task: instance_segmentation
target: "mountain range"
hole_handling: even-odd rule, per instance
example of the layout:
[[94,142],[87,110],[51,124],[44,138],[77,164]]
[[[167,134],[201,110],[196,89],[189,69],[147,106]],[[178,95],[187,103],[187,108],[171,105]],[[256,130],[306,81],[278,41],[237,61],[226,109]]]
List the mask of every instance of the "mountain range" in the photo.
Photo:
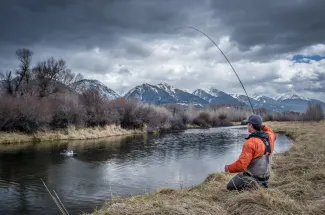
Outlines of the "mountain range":
[[[84,89],[98,89],[104,97],[112,99],[122,97],[128,99],[135,99],[141,102],[159,105],[172,104],[178,104],[185,105],[192,104],[203,107],[209,104],[215,104],[236,105],[250,107],[250,104],[246,95],[238,94],[229,94],[214,88],[212,88],[206,91],[201,89],[195,89],[192,93],[184,90],[178,89],[166,83],[162,83],[155,85],[146,83],[136,86],[124,95],[119,95],[111,89],[109,89],[103,84],[96,80],[88,80],[86,79],[79,82],[78,85],[82,85]],[[283,112],[288,111],[301,112],[305,111],[309,102],[321,104],[325,111],[325,103],[319,100],[302,97],[298,93],[291,91],[276,98],[272,98],[267,96],[254,94],[248,97],[254,108],[264,108],[270,111],[278,111]],[[82,92],[80,87],[78,92]]]
[[277,97],[278,98],[272,98],[267,96],[254,94],[250,95],[248,100],[247,96],[242,94],[229,94],[214,88],[208,89],[210,90],[197,89],[192,92],[189,92],[185,90],[178,89],[166,83],[162,83],[155,85],[147,83],[136,86],[124,95],[120,95],[113,90],[109,88],[98,80],[83,79],[83,80],[76,82],[71,85],[71,88],[79,94],[88,90],[96,90],[105,98],[110,100],[119,98],[134,99],[144,103],[149,103],[158,105],[175,104],[180,104],[186,106],[190,104],[197,106],[203,107],[210,104],[216,104],[233,105],[250,107],[249,99],[254,108],[264,108],[271,112],[273,111],[286,112],[284,111],[305,112],[309,102],[314,103],[321,104],[325,111],[325,102],[319,100],[302,97],[297,93],[292,91]]

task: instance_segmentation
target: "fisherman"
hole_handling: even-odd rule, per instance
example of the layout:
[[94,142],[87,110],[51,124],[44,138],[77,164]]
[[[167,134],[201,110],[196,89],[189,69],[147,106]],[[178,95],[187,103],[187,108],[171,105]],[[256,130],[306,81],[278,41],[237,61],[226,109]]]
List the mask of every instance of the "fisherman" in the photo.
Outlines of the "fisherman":
[[225,172],[234,173],[239,173],[231,179],[228,184],[227,187],[228,190],[243,190],[251,187],[258,184],[263,187],[267,188],[270,175],[270,170],[272,159],[272,153],[274,150],[274,143],[276,139],[276,134],[267,126],[262,124],[262,118],[258,115],[253,114],[248,118],[247,123],[247,128],[250,135],[246,138],[246,141],[243,146],[241,154],[237,161],[229,165],[225,165]]

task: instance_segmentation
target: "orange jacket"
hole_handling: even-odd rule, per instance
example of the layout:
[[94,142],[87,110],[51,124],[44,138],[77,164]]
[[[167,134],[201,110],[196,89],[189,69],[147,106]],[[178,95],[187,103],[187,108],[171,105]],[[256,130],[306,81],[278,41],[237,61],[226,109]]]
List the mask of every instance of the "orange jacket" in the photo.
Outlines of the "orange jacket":
[[[242,152],[237,161],[227,166],[230,173],[242,172],[242,171],[246,170],[250,163],[252,159],[256,158],[263,155],[265,150],[265,146],[262,140],[259,139],[255,137],[252,137],[245,142],[242,149]],[[274,150],[274,143],[276,139],[276,135],[268,126],[264,126],[263,130],[268,134],[269,138],[270,145],[271,151],[272,153]]]

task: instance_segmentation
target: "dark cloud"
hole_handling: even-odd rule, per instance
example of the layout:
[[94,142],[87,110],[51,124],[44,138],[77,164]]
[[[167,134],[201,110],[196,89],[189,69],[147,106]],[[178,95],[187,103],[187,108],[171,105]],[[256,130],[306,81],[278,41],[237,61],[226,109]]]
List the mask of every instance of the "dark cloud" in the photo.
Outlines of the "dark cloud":
[[[316,82],[317,81],[325,81],[325,72],[316,72],[317,78]],[[325,88],[325,85],[323,85],[324,86]]]
[[246,50],[256,46],[261,46],[264,53],[271,52],[275,54],[287,52],[296,51],[307,46],[325,42],[325,21],[324,23],[325,15],[323,8],[325,7],[325,1],[319,0],[310,1],[304,0],[282,1],[283,0],[267,1],[249,0],[243,1],[239,0],[231,1],[216,0],[210,2],[215,11],[215,17],[221,20],[225,28],[227,28],[232,41],[235,41],[242,50]]
[[[256,0],[239,1],[207,0],[203,1],[187,0],[148,1],[144,0],[131,1],[105,0],[90,1],[86,0],[61,0],[57,1],[47,0],[3,0],[0,9],[0,24],[2,33],[0,35],[0,46],[15,46],[11,49],[21,46],[33,46],[37,44],[66,48],[78,48],[82,47],[90,49],[96,46],[111,48],[117,46],[127,47],[125,52],[130,55],[148,56],[149,51],[130,43],[120,44],[125,37],[139,39],[146,41],[156,38],[169,38],[169,34],[180,34],[192,37],[198,37],[197,32],[182,30],[171,32],[175,27],[183,25],[192,25],[206,31],[215,39],[219,39],[221,35],[229,35],[232,42],[242,50],[247,50],[255,46],[261,46],[260,50],[250,54],[234,55],[232,59],[237,60],[241,58],[255,58],[259,60],[268,59],[280,54],[298,50],[309,45],[325,42],[325,28],[323,8],[325,2],[320,0],[309,1],[305,0],[296,0],[288,2],[280,0],[263,2]],[[201,48],[206,49],[212,43],[208,43]],[[214,16],[208,16],[212,11]],[[223,26],[218,26],[219,22]]]
[[302,92],[307,91],[315,93],[325,92],[325,71],[317,71],[315,68],[315,71],[312,71],[307,74],[306,74],[301,71],[297,72],[290,80],[290,84],[292,85],[294,90]]
[[13,44],[25,45],[37,43],[68,45],[96,45],[114,44],[121,36],[132,35],[138,32],[144,34],[165,33],[177,25],[186,23],[191,15],[191,10],[200,4],[193,0],[186,1],[175,1],[171,0],[163,1],[137,1],[99,0],[95,1],[81,0],[54,1],[50,0],[31,0],[27,1],[23,0],[6,0],[1,3],[0,16],[0,24],[2,33],[0,35],[1,44]]
[[[305,88],[303,89],[314,93],[325,93],[325,87],[316,87],[318,88],[314,88],[308,87],[310,88]],[[321,83],[323,84],[323,86],[325,85],[325,82]]]
[[130,69],[124,68],[120,68],[122,69],[119,69],[118,73],[121,74],[125,75],[129,75],[132,73],[128,70]]

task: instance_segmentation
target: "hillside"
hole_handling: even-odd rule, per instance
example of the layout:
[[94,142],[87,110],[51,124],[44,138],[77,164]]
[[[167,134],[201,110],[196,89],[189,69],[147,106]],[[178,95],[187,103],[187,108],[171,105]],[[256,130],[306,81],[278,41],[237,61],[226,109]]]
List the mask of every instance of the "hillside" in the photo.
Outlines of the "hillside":
[[105,85],[99,81],[98,80],[94,80],[84,79],[77,82],[74,82],[70,87],[80,94],[89,90],[94,90],[98,92],[99,92],[99,94],[105,98],[110,100],[115,99],[120,97],[116,92],[111,89],[110,89]]
[[193,95],[195,95],[201,98],[209,103],[214,104],[235,104],[240,105],[242,104],[239,100],[224,92],[213,88],[207,92],[201,89],[198,89],[193,92]]

